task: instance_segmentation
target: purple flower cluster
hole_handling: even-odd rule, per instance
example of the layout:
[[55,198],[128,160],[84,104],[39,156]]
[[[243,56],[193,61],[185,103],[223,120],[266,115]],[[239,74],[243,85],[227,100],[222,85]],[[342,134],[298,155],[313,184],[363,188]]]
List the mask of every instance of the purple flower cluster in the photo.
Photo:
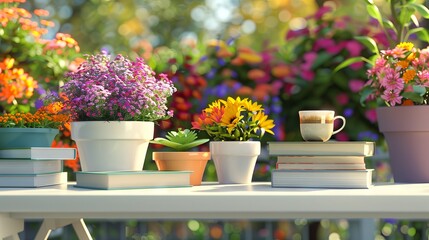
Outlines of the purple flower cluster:
[[167,109],[167,99],[177,90],[165,74],[160,74],[158,80],[153,70],[146,64],[142,58],[138,58],[133,62],[121,55],[117,55],[113,60],[106,53],[100,53],[88,56],[86,61],[80,65],[77,71],[66,73],[67,83],[61,88],[66,98],[65,105],[70,109],[73,121],[154,121],[167,118],[172,117],[173,113]]

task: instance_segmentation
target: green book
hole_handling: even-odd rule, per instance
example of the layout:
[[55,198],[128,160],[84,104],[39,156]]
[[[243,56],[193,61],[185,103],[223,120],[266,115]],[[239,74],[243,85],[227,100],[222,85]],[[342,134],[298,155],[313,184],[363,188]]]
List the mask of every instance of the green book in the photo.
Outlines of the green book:
[[76,172],[76,187],[98,189],[103,189],[107,190],[112,189],[127,189],[150,188],[160,188],[183,187],[191,187],[190,180],[191,171],[152,171],[144,170],[142,171],[121,171],[99,172]]

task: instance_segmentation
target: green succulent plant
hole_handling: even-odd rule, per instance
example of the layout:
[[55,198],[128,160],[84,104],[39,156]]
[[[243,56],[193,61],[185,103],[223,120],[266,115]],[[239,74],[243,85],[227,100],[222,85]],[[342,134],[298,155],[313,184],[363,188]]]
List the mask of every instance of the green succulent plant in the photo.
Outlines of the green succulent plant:
[[150,142],[154,144],[158,144],[166,146],[176,150],[177,151],[185,151],[205,143],[209,141],[209,139],[198,139],[197,133],[195,131],[187,129],[181,130],[183,129],[179,128],[178,131],[169,131],[166,136],[166,138],[158,137],[151,141]]

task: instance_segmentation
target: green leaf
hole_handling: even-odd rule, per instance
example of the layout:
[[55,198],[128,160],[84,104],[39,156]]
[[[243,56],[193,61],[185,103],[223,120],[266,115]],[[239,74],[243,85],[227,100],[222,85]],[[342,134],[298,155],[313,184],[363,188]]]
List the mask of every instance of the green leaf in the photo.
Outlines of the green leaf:
[[420,26],[419,23],[419,21],[414,13],[413,15],[412,13],[411,18],[412,22],[418,27]]
[[421,4],[413,3],[409,3],[409,7],[410,6],[416,10],[423,18],[429,19],[429,9],[425,6]]
[[414,85],[413,87],[413,91],[417,93],[421,96],[425,95],[426,93],[426,88],[424,86]]
[[324,52],[319,54],[318,55],[314,62],[313,61],[312,69],[316,69],[324,63],[328,61],[332,56],[332,55]]
[[365,106],[365,102],[368,97],[374,92],[374,89],[369,86],[365,86],[360,92],[361,96],[360,98],[360,102],[362,106]]
[[405,92],[401,94],[403,97],[417,103],[422,103],[423,101],[423,97],[418,94],[419,93],[411,92]]
[[424,98],[423,97],[426,93],[426,88],[422,86],[413,86],[413,92],[405,92],[401,94],[403,97],[408,99],[414,102],[419,103],[423,103]]
[[374,18],[382,25],[383,21],[382,20],[382,16],[377,6],[373,3],[368,3],[366,7],[367,7],[367,11],[370,16]]
[[410,35],[414,33],[418,36],[419,39],[424,41],[429,42],[429,35],[428,31],[424,28],[417,28],[413,29],[408,32]]
[[396,34],[397,32],[397,31],[392,21],[385,19],[383,19],[383,24],[384,28],[393,30]]
[[353,57],[355,58],[350,58],[344,61],[340,64],[334,69],[334,72],[338,72],[340,70],[349,66],[354,63],[358,62],[362,62],[367,60],[370,61],[364,57]]
[[415,11],[412,7],[406,6],[404,6],[401,10],[399,16],[399,21],[402,26],[408,26],[411,20],[411,16],[413,15]]
[[379,54],[379,50],[378,49],[377,44],[374,39],[371,38],[366,36],[356,36],[354,38],[363,44],[372,52],[378,55]]

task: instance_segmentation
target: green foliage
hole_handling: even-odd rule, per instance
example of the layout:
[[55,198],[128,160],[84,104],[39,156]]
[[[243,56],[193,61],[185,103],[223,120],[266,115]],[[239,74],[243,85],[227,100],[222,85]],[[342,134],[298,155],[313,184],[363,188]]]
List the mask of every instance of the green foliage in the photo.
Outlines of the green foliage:
[[[369,15],[377,20],[388,38],[390,43],[390,47],[392,48],[401,42],[407,42],[412,33],[419,33],[418,36],[424,41],[429,42],[428,32],[426,29],[419,27],[419,23],[417,19],[416,13],[420,14],[424,18],[429,19],[429,9],[425,6],[414,1],[391,0],[387,2],[389,2],[390,12],[390,16],[383,16],[380,11],[376,4],[372,1],[367,1],[367,11]],[[397,37],[392,36],[388,31],[393,31]],[[412,28],[412,24],[416,25],[418,28]]]
[[178,131],[171,131],[167,133],[166,138],[164,138],[158,137],[151,141],[151,143],[156,144],[158,144],[166,146],[178,151],[185,151],[190,149],[194,147],[196,147],[209,141],[209,139],[198,139],[197,133],[196,132],[192,130],[186,129],[183,130],[179,128]]

